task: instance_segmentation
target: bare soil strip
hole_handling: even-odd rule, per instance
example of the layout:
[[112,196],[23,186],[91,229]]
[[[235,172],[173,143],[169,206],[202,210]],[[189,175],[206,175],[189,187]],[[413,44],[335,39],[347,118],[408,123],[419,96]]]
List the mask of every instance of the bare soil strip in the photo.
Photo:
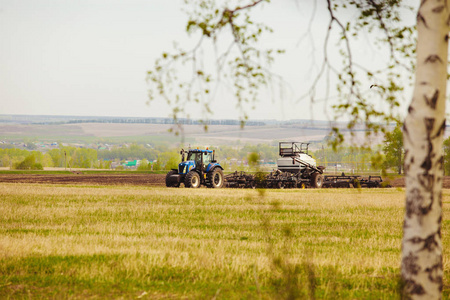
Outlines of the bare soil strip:
[[156,186],[165,186],[165,174],[89,174],[77,174],[69,175],[51,174],[47,175],[37,174],[0,174],[0,182],[19,183],[57,184],[63,184],[102,185],[133,185]]
[[[19,183],[57,184],[73,184],[96,185],[132,185],[155,186],[165,186],[165,174],[75,174],[71,175],[51,174],[47,175],[39,174],[0,174],[0,182]],[[387,179],[383,179],[383,181],[388,181],[394,187],[405,187],[404,177],[391,180]],[[450,189],[450,176],[444,176],[443,188]]]

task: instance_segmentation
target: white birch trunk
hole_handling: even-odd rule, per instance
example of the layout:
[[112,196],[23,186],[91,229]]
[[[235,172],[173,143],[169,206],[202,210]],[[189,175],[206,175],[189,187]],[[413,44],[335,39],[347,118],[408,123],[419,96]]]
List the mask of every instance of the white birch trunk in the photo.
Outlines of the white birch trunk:
[[450,4],[445,0],[422,0],[417,17],[418,36],[416,74],[414,94],[404,125],[406,204],[402,250],[402,264],[401,268],[405,297],[413,299],[440,299],[443,284],[442,243],[441,238],[443,159],[442,149],[445,126],[445,104],[447,73],[449,18],[449,12]]

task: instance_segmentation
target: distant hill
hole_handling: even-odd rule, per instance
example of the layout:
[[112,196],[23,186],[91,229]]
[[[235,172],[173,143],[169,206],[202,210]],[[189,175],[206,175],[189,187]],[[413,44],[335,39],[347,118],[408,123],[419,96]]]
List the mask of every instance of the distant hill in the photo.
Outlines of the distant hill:
[[[65,124],[94,123],[106,123],[149,124],[176,124],[173,118],[157,118],[153,117],[149,118],[143,117],[126,117],[104,116],[66,116],[44,115],[4,115],[0,114],[0,123],[13,124],[35,124],[42,125]],[[330,122],[326,121],[304,120],[297,120],[282,121],[274,120],[250,120],[246,122],[245,126],[287,125],[298,124],[308,124],[311,126],[329,126]],[[241,124],[239,120],[227,119],[218,119],[205,121],[186,119],[180,118],[182,119],[177,120],[177,124],[192,125],[239,125]]]
[[[19,140],[28,139],[50,141],[79,142],[90,142],[99,140],[117,142],[150,142],[154,140],[164,140],[172,144],[182,141],[186,143],[199,143],[203,145],[274,143],[280,141],[297,141],[323,143],[330,132],[332,126],[340,127],[345,136],[353,143],[359,144],[365,141],[365,131],[362,126],[352,131],[355,135],[350,139],[350,131],[346,129],[346,122],[335,123],[327,121],[313,120],[290,120],[286,121],[272,120],[249,120],[242,130],[239,120],[211,120],[207,122],[208,128],[206,133],[204,129],[204,121],[181,119],[182,127],[178,127],[171,118],[114,117],[23,115],[0,115],[0,140]],[[370,140],[374,145],[382,143],[383,138],[381,135]],[[181,129],[180,135],[176,136],[169,129]]]

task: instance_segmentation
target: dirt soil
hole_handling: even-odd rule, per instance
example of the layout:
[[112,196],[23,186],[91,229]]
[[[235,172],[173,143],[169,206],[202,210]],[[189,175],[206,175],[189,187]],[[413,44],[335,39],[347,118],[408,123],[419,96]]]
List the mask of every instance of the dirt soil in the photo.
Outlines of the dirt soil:
[[165,174],[73,174],[69,175],[51,174],[47,175],[35,174],[0,174],[0,182],[19,183],[59,184],[65,184],[76,185],[80,184],[85,185],[133,185],[156,186],[165,186]]
[[[405,187],[405,184],[404,177],[400,177],[402,178],[396,178],[392,180],[391,180],[387,178],[382,180],[385,181],[390,182],[391,186],[396,187]],[[443,188],[448,189],[450,189],[450,176],[445,176],[443,182]]]
[[[37,174],[0,174],[0,182],[19,183],[57,184],[84,185],[131,185],[154,186],[165,186],[165,174],[84,174],[72,174],[68,175],[52,174],[47,175]],[[402,178],[391,179],[385,178],[383,181],[389,182],[392,187],[404,187],[405,185],[403,176]],[[450,189],[450,176],[444,177],[443,188]]]

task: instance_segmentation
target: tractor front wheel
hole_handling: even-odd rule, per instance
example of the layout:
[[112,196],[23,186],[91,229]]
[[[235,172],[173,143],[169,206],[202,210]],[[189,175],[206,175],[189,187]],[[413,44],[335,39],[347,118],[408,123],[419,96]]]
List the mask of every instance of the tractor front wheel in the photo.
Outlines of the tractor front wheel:
[[191,171],[186,175],[185,180],[185,187],[188,188],[196,188],[200,187],[200,177],[198,173],[194,171]]
[[223,171],[220,168],[216,167],[213,171],[209,172],[207,176],[208,176],[208,182],[209,187],[214,188],[222,188],[224,181]]

